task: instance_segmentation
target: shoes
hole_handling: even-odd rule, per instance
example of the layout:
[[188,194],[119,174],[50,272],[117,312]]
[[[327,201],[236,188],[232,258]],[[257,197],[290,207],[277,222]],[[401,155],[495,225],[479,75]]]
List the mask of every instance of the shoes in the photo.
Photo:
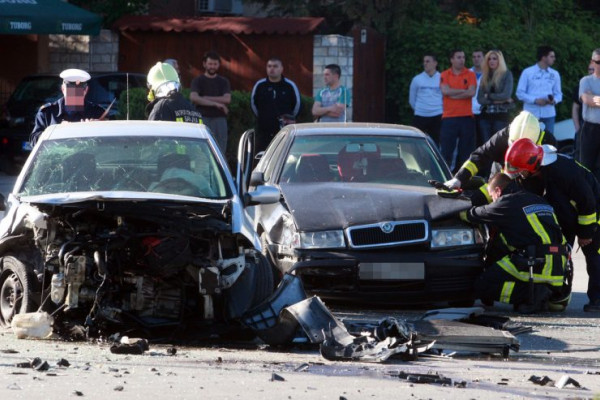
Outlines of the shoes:
[[534,288],[534,298],[532,304],[524,303],[517,305],[516,311],[523,314],[531,314],[531,313],[548,311],[549,307],[549,301],[552,291],[544,285],[538,284]]
[[586,312],[600,312],[600,299],[596,299],[598,300],[589,301],[591,302],[585,305],[584,304],[583,311]]

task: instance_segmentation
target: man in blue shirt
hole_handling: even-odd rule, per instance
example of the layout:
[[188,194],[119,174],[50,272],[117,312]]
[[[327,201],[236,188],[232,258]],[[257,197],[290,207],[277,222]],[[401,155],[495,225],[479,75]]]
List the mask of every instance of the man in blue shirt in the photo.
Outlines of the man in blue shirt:
[[439,138],[441,122],[441,118],[443,110],[442,105],[442,95],[440,87],[440,73],[437,69],[438,62],[435,55],[431,54],[426,54],[423,58],[424,71],[414,77],[411,81],[409,95],[409,102],[411,107],[414,111],[413,122],[413,126],[430,135],[436,144],[439,144]]
[[542,122],[545,124],[545,130],[554,133],[554,125],[556,113],[555,104],[562,101],[561,79],[559,73],[550,67],[554,64],[556,58],[554,50],[548,46],[540,46],[537,51],[537,58],[538,62],[534,65],[525,69],[521,75],[517,87],[516,94],[517,98],[523,102],[523,109],[530,112]]

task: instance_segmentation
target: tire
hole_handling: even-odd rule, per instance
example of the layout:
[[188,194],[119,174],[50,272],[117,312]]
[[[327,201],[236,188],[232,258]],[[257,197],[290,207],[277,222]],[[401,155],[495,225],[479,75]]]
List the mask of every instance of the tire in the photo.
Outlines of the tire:
[[266,299],[274,293],[274,280],[272,267],[265,256],[260,253],[258,262],[255,266],[255,288],[251,308],[261,304]]
[[274,289],[278,286],[282,279],[283,275],[281,271],[279,270],[274,262],[272,257],[268,250],[268,246],[267,237],[264,231],[260,236],[260,240],[261,244],[262,252],[270,266],[272,271]]
[[0,274],[0,327],[9,328],[14,315],[23,313],[32,312],[36,310],[36,304],[33,298],[33,294],[34,290],[37,285],[37,279],[32,268],[23,263],[13,256],[7,256],[3,258],[3,265]]

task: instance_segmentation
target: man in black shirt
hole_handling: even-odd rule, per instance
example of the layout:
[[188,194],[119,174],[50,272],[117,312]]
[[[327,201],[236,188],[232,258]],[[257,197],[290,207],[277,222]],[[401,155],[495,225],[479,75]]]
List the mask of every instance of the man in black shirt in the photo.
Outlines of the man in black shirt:
[[254,113],[257,117],[256,152],[265,150],[272,139],[279,130],[282,125],[289,123],[289,120],[295,120],[300,110],[301,100],[298,89],[294,82],[284,77],[282,61],[279,58],[273,57],[267,61],[267,77],[257,81],[253,89],[251,97],[251,106]]

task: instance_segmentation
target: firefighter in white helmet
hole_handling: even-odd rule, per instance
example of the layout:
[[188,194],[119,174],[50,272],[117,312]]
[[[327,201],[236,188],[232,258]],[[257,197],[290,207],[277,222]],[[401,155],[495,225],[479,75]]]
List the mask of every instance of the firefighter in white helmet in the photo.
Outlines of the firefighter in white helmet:
[[149,120],[175,121],[179,122],[202,123],[202,116],[196,109],[180,92],[181,84],[180,86],[179,76],[173,66],[167,63],[159,62],[151,68],[147,76],[147,82],[149,90],[148,99],[150,102],[146,108],[146,114]]
[[[487,142],[483,144],[471,153],[469,158],[451,180],[444,182],[446,186],[452,189],[458,189],[470,180],[471,176],[476,176],[481,170],[489,170],[493,162],[497,162],[503,164],[506,151],[513,142],[521,138],[529,138],[535,143],[556,145],[556,140],[551,133],[542,131],[536,117],[532,114],[526,111],[522,111],[518,116],[514,118],[510,125],[494,134]],[[489,197],[486,187],[482,187],[481,191],[486,197]]]

